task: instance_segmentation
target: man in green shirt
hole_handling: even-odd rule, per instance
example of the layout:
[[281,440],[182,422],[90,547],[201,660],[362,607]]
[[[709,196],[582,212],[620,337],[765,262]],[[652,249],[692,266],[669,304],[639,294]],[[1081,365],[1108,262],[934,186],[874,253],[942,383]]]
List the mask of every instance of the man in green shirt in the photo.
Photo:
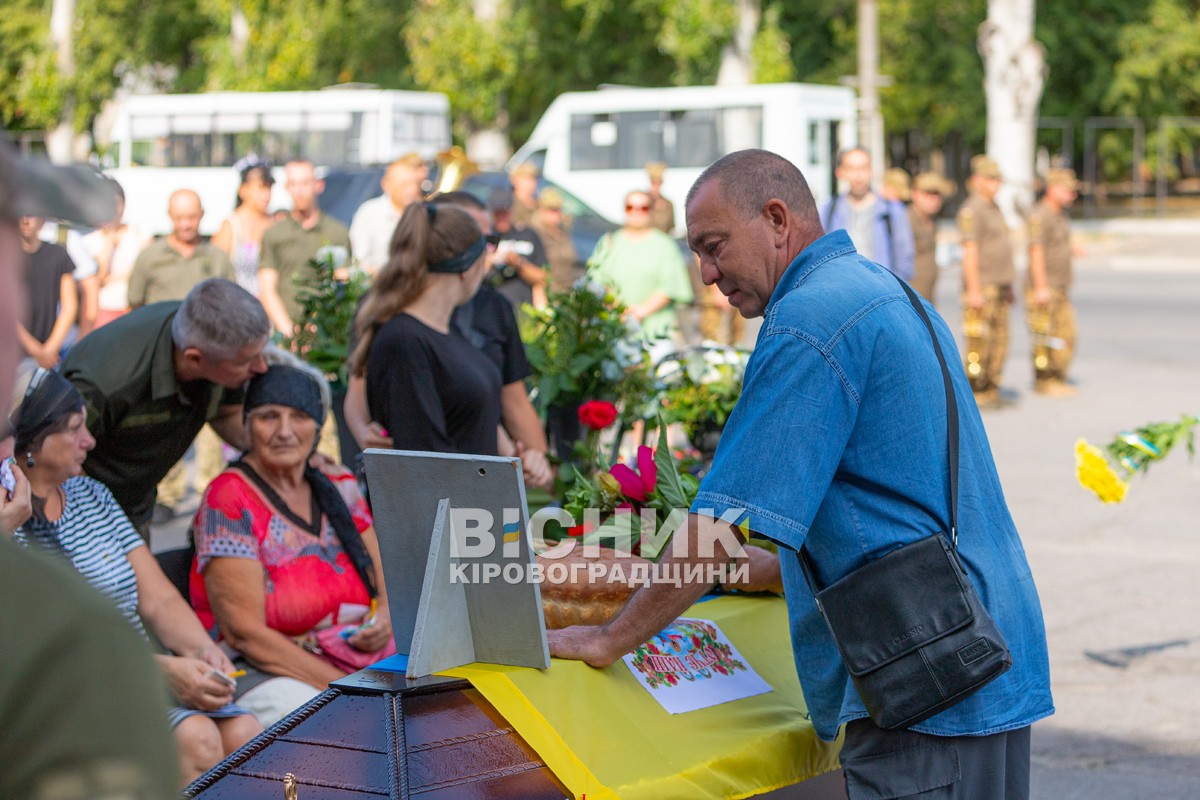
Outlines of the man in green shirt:
[[128,282],[128,305],[133,308],[169,300],[180,300],[199,282],[212,277],[233,279],[233,269],[226,252],[200,239],[199,226],[204,213],[199,196],[191,190],[181,189],[169,196],[168,211],[173,229],[169,235],[152,243],[138,256]]
[[275,329],[287,336],[292,335],[303,310],[299,297],[299,290],[314,283],[319,275],[310,262],[319,255],[329,255],[336,270],[349,263],[350,241],[347,228],[338,221],[321,213],[317,198],[324,190],[324,181],[316,178],[313,162],[296,158],[285,165],[285,187],[293,202],[291,213],[287,218],[267,229],[264,235],[258,269],[260,298]]
[[182,302],[157,303],[134,311],[94,331],[71,350],[61,370],[85,398],[88,428],[97,443],[83,466],[88,474],[106,485],[140,532],[147,533],[156,495],[156,485],[185,453],[206,421],[226,442],[243,451],[245,447],[242,414],[242,387],[249,378],[266,370],[262,352],[271,328],[261,304],[249,293],[228,280],[214,278],[199,283]]

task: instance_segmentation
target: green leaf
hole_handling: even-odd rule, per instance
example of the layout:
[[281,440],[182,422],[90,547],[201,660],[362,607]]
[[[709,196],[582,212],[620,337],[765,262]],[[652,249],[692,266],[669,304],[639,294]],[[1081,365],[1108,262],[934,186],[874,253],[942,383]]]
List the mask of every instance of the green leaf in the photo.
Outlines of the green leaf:
[[657,417],[657,423],[659,436],[654,459],[657,470],[656,492],[672,507],[681,508],[688,508],[690,504],[679,475],[675,460],[671,454],[666,437],[667,426],[660,411]]

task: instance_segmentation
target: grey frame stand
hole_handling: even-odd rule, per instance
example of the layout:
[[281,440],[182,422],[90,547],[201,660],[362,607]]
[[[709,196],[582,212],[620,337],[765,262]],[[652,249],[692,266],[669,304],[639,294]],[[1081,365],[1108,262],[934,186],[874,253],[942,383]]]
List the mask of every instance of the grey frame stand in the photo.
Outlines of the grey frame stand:
[[412,679],[476,661],[539,668],[549,668],[549,654],[538,582],[529,579],[534,561],[520,461],[514,458],[369,449],[364,456],[397,650],[410,656],[406,676]]

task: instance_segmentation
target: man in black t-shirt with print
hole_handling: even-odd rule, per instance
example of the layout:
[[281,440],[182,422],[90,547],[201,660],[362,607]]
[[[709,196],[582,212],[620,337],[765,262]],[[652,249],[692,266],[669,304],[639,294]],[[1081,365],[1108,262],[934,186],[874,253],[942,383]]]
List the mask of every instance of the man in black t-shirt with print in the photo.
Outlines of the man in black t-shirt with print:
[[39,234],[46,220],[42,217],[22,216],[19,221],[21,245],[25,255],[24,286],[26,293],[26,308],[21,320],[17,322],[17,338],[23,354],[45,368],[52,369],[58,365],[60,353],[66,338],[75,322],[78,308],[78,297],[73,274],[76,267],[62,246],[40,241]]
[[492,214],[492,229],[498,238],[493,260],[491,283],[500,294],[519,312],[524,304],[528,303],[540,308],[546,304],[547,269],[548,259],[540,236],[532,228],[514,224],[511,215],[512,198],[505,193],[495,193],[489,203]]

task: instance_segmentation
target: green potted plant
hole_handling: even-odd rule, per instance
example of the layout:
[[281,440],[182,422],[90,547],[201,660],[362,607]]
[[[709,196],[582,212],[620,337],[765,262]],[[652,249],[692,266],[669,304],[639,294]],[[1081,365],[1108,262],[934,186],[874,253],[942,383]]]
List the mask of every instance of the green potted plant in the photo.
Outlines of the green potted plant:
[[361,298],[369,288],[369,277],[361,271],[345,271],[346,251],[343,247],[327,246],[319,249],[310,263],[316,275],[316,279],[298,285],[297,297],[303,309],[294,334],[284,339],[284,344],[325,374],[332,390],[333,406],[344,463],[353,463],[347,447],[355,441],[345,424],[342,408],[348,381],[347,369],[354,318]]
[[677,353],[658,367],[657,374],[663,386],[661,401],[665,422],[680,424],[692,445],[699,451],[704,459],[710,459],[715,452],[722,431],[740,396],[748,354],[743,351],[727,347],[702,346]]
[[565,292],[551,294],[544,309],[527,307],[522,336],[533,372],[534,400],[545,417],[552,447],[561,460],[572,460],[575,447],[582,437],[577,408],[587,401],[607,401],[617,405],[621,428],[653,414],[651,404],[656,386],[646,341],[638,324],[625,316],[626,309],[606,287],[584,279]]

